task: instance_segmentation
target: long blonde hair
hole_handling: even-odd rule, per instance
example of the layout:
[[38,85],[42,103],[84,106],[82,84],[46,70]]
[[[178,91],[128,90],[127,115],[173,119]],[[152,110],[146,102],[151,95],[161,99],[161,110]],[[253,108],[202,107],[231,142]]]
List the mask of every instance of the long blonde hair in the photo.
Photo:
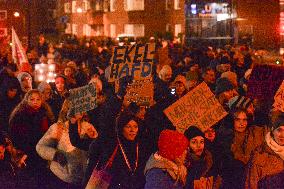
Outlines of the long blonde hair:
[[23,111],[28,105],[28,101],[32,94],[38,94],[40,97],[41,99],[42,95],[39,90],[35,89],[32,89],[28,91],[25,95],[21,102],[16,106],[10,115],[9,122],[10,125],[12,120],[13,120],[17,113]]

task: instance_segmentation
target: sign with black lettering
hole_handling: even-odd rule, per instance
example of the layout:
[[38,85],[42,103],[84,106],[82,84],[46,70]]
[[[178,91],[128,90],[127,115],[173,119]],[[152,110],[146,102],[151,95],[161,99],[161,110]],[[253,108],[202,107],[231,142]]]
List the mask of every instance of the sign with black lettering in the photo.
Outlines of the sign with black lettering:
[[248,91],[247,96],[253,99],[255,99],[272,100],[274,96],[280,85],[284,79],[284,67],[280,66],[270,65],[256,65],[253,69],[250,78],[248,82]]
[[205,131],[223,118],[227,115],[227,113],[211,91],[207,84],[203,82],[191,91],[177,101],[169,107],[164,110],[164,112],[169,119],[171,121],[178,131],[183,133],[185,130],[194,125],[204,132]]
[[68,98],[68,99],[70,102],[70,109],[69,109],[67,117],[70,118],[75,115],[79,113],[83,113],[93,109],[97,106],[96,99],[96,88],[94,83],[93,83],[88,84],[88,85],[70,90],[70,95]]
[[119,46],[114,48],[113,54],[111,60],[111,66],[110,71],[109,82],[112,82],[126,76],[133,76],[134,79],[146,78],[151,76],[154,60],[155,48],[155,44],[134,44],[136,45],[124,46]]

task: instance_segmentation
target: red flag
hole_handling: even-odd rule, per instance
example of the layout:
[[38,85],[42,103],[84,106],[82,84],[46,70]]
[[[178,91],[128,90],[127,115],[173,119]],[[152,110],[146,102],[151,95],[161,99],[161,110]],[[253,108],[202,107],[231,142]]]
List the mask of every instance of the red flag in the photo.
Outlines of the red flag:
[[27,57],[20,40],[19,39],[13,27],[12,30],[12,55],[15,65],[16,63],[20,72],[27,72],[32,73],[32,68],[28,61]]

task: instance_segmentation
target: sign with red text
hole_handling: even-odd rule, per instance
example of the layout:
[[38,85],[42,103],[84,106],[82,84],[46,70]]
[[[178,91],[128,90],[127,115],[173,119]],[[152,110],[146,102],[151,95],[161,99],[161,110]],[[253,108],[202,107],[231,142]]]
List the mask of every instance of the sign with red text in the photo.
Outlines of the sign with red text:
[[207,84],[203,82],[191,91],[177,101],[169,107],[164,110],[164,112],[169,119],[171,121],[178,131],[183,132],[191,126],[195,125],[204,132],[209,128],[215,124],[227,115],[227,113],[211,91]]
[[142,78],[144,78],[151,77],[152,69],[154,61],[155,48],[155,44],[133,44],[135,45],[125,46],[119,46],[114,48],[113,54],[111,60],[111,64],[109,78],[109,82],[112,82],[126,76],[133,76],[133,78],[138,80]]

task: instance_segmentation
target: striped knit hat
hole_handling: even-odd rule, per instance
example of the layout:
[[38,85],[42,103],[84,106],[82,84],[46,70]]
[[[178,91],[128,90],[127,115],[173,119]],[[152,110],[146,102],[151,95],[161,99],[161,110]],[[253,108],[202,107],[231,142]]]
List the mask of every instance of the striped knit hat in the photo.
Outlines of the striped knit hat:
[[252,104],[253,100],[244,96],[237,96],[233,97],[233,98],[229,100],[228,105],[228,106],[230,109],[231,110],[237,108],[241,108],[246,109]]

